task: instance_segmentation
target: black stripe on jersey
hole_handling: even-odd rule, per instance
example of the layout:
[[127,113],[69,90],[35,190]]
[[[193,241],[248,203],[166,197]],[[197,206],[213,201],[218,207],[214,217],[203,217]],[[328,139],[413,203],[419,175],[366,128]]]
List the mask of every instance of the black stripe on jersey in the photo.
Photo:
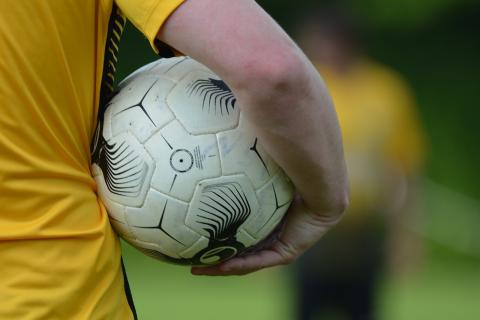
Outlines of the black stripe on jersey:
[[126,19],[116,4],[114,4],[112,10],[109,22],[105,52],[101,87],[100,92],[99,115],[99,122],[103,121],[104,114],[109,100],[111,99],[114,92],[114,81],[117,68],[120,40],[126,25]]
[[138,318],[135,307],[134,303],[129,284],[123,260],[123,258],[121,258],[121,263],[122,271],[124,279],[124,287],[128,303],[134,317],[134,320],[138,320]]
[[100,143],[102,135],[104,114],[107,108],[108,101],[111,99],[114,93],[114,81],[117,68],[120,40],[126,25],[126,18],[114,2],[109,20],[107,38],[105,45],[104,59],[100,92],[99,107],[98,111],[97,124],[95,137],[92,142],[90,148],[92,156],[99,151]]
[[[114,81],[117,68],[120,40],[126,24],[126,18],[114,2],[109,20],[107,36],[107,40],[105,46],[104,60],[100,93],[99,110],[97,122],[97,134],[102,134],[103,120],[108,101],[111,99],[114,93]],[[138,319],[127,277],[123,261],[121,257],[121,265],[124,282],[124,288],[128,304],[135,320]],[[95,138],[91,145],[92,154],[95,150]]]
[[[104,115],[109,101],[115,93],[114,83],[118,60],[120,43],[121,37],[126,25],[126,18],[115,3],[113,4],[108,26],[107,39],[105,46],[104,61],[102,75],[102,80],[100,90],[99,108],[97,120],[96,136],[93,140],[91,146],[92,158],[95,159],[95,153],[100,151],[94,149],[101,149],[101,143],[98,142],[103,139],[103,134],[102,136]],[[127,300],[135,320],[138,320],[134,304],[125,269],[122,258],[121,264],[124,281],[124,287]],[[157,39],[155,43],[159,51],[159,56],[167,58],[175,56],[174,51],[168,46]]]

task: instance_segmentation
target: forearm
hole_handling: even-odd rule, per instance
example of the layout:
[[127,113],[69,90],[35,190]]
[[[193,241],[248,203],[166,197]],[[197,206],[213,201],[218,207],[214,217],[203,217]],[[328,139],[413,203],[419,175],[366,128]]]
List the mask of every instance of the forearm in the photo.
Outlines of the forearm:
[[232,89],[244,116],[251,122],[262,144],[295,183],[301,197],[292,203],[277,241],[256,253],[236,258],[218,266],[191,270],[196,274],[213,275],[239,275],[249,273],[263,268],[292,262],[326,233],[339,219],[347,204],[346,175],[339,126],[331,100],[323,83],[315,69],[300,50],[278,25],[252,0],[189,0],[176,10],[165,23],[158,35],[161,40],[204,64],[219,75]]
[[281,85],[271,88],[259,82],[253,81],[250,88],[235,91],[243,113],[254,126],[265,148],[286,172],[294,183],[297,189],[310,209],[323,215],[337,215],[345,210],[347,199],[347,181],[343,153],[341,137],[336,114],[330,97],[320,76],[303,55],[299,53],[295,74],[283,81]]
[[191,0],[184,3],[169,19],[159,34],[160,39],[189,55],[211,68],[229,85],[236,96],[243,113],[253,125],[263,145],[290,177],[309,208],[314,212],[326,215],[337,215],[342,212],[346,204],[346,177],[341,140],[336,115],[330,98],[324,85],[317,72],[300,50],[278,25],[252,0]]

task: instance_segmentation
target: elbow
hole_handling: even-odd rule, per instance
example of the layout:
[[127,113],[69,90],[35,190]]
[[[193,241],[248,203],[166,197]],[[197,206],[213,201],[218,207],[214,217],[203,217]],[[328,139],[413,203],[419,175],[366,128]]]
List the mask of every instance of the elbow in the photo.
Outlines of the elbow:
[[256,57],[252,57],[244,62],[239,73],[239,83],[238,88],[241,94],[248,97],[250,101],[253,99],[259,103],[271,102],[286,98],[290,95],[298,95],[298,90],[305,86],[306,81],[308,81],[308,70],[306,60],[298,50],[292,48],[283,52],[272,55],[262,54]]

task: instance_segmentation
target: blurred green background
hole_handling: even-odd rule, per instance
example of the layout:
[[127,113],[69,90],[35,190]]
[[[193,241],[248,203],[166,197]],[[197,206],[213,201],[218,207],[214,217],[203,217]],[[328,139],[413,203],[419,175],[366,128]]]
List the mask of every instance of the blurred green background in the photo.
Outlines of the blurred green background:
[[[478,124],[480,117],[479,103],[480,99],[480,2],[475,0],[398,1],[366,0],[360,1],[342,1],[362,22],[366,50],[371,57],[396,69],[409,81],[415,92],[421,119],[429,142],[428,160],[422,186],[422,218],[419,223],[409,226],[427,246],[423,268],[401,279],[385,273],[378,297],[378,313],[380,319],[480,319],[480,169],[480,132]],[[287,268],[279,268],[240,278],[222,278],[192,277],[187,268],[176,267],[152,260],[124,244],[125,262],[140,319],[225,319],[280,320],[294,319],[293,291]],[[133,27],[128,26],[122,44],[118,78],[121,79],[137,68],[156,58],[145,40]],[[303,14],[321,1],[264,0],[259,2],[288,32],[301,19]]]

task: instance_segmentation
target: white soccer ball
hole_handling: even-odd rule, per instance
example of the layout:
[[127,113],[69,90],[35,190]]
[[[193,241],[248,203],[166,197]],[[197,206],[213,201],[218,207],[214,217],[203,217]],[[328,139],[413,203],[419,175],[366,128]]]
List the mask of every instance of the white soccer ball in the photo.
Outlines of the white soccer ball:
[[230,258],[254,246],[271,234],[282,219],[293,198],[293,187],[284,173],[265,152],[247,121],[241,114],[234,96],[226,84],[209,69],[189,57],[158,60],[138,70],[121,82],[119,91],[110,102],[95,136],[92,171],[98,186],[98,192],[109,213],[111,223],[120,236],[134,246],[152,257],[181,264],[202,265],[214,264]]

